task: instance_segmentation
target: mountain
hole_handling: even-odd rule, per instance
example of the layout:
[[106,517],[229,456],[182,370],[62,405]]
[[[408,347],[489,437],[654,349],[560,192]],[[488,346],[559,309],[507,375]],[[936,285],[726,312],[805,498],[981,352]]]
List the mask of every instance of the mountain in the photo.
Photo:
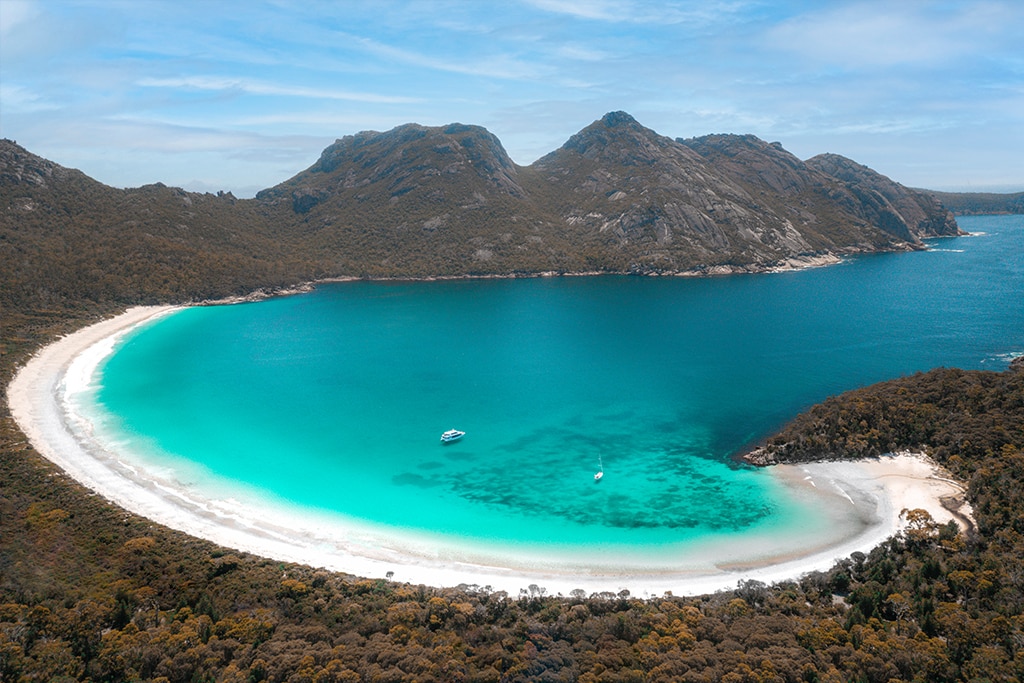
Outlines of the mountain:
[[336,141],[311,168],[256,197],[278,212],[277,222],[291,224],[325,250],[339,249],[336,264],[354,275],[448,275],[559,271],[670,273],[742,272],[837,260],[843,253],[918,248],[923,237],[959,233],[951,215],[926,194],[908,189],[871,170],[831,155],[804,163],[775,143],[769,144],[753,136],[720,135],[674,141],[643,126],[625,112],[612,112],[571,137],[563,146],[527,167],[516,166],[494,136],[483,128],[458,124],[433,128],[409,124],[384,133],[366,132]]
[[187,192],[157,184],[122,191],[32,154],[10,141],[0,141],[0,257],[6,262],[4,301],[42,306],[63,301],[104,300],[128,302],[209,298],[325,277],[418,277],[590,272],[687,274],[749,272],[835,261],[844,254],[921,248],[921,238],[959,233],[953,218],[931,194],[906,188],[864,166],[832,154],[801,161],[780,146],[749,135],[714,135],[677,141],[655,133],[624,112],[611,112],[571,137],[563,146],[528,166],[515,165],[495,136],[482,127],[459,124],[433,128],[410,123],[386,132],[363,132],[336,140],[308,169],[250,199]]
[[545,196],[573,241],[587,246],[598,263],[610,257],[617,269],[644,272],[697,270],[726,264],[737,267],[777,260],[785,253],[804,253],[813,249],[797,235],[771,235],[789,243],[779,251],[749,249],[750,243],[764,237],[769,228],[760,212],[748,210],[751,198],[727,175],[721,173],[691,149],[640,125],[629,115],[615,111],[573,136],[559,149],[533,163],[534,179],[529,186],[537,196]]
[[455,124],[439,128],[408,124],[383,133],[365,132],[342,138],[326,149],[311,167],[283,183],[258,193],[256,199],[280,226],[288,226],[317,253],[331,259],[339,274],[362,276],[418,276],[484,274],[577,269],[571,248],[546,220],[544,209],[536,204],[521,185],[521,168],[513,163],[497,138],[481,127]]
[[[925,233],[915,228],[895,231],[859,202],[855,185],[811,168],[776,144],[766,143],[753,136],[720,135],[674,141],[644,127],[624,112],[614,112],[587,127],[559,149],[537,161],[530,169],[541,174],[548,188],[526,185],[537,194],[547,193],[562,220],[576,231],[574,243],[603,246],[622,269],[645,272],[738,272],[837,259],[838,255],[861,251],[915,248]],[[948,234],[957,234],[955,221],[939,207],[933,209],[936,222],[949,218]]]

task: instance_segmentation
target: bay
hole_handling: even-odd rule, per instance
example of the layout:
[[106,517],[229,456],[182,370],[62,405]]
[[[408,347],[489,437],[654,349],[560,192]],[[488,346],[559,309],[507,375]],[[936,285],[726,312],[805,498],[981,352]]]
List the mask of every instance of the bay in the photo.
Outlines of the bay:
[[[99,370],[95,390],[79,399],[99,433],[148,467],[171,472],[183,486],[201,487],[254,504],[265,502],[486,544],[555,548],[578,553],[598,547],[645,553],[721,539],[826,534],[838,521],[789,496],[769,475],[736,462],[735,456],[803,409],[838,392],[937,366],[1002,370],[1024,347],[1024,217],[987,215],[958,221],[972,236],[931,241],[930,251],[864,256],[831,267],[787,273],[695,279],[616,276],[419,282],[352,282],[321,285],[313,293],[252,304],[184,309],[126,337]],[[464,440],[442,446],[439,434],[452,427],[467,430]],[[600,483],[592,479],[599,466],[606,474]]]

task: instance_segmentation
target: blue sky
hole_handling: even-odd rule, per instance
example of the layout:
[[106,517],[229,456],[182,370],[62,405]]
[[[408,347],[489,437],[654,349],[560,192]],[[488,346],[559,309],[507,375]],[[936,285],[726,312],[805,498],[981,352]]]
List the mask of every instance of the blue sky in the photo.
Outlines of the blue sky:
[[752,133],[805,158],[824,152],[841,153],[907,185],[934,189],[1021,191],[1024,183],[1024,2],[935,0],[685,0],[661,2],[630,0],[374,1],[0,0],[0,136],[15,140],[31,151],[119,188],[159,182],[202,191],[228,190],[245,197],[305,170],[334,139],[364,130],[385,130],[410,121],[432,126],[455,122],[483,125],[499,137],[515,163],[529,164],[608,111],[625,110],[649,128],[672,138],[719,133]]

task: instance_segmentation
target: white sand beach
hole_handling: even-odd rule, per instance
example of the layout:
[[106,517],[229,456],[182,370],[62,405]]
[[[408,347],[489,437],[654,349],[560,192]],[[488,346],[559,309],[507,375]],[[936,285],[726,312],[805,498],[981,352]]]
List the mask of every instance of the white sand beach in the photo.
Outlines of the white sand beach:
[[84,328],[39,351],[17,374],[7,390],[12,415],[36,449],[80,483],[122,507],[160,523],[236,550],[283,561],[296,562],[366,577],[438,586],[477,585],[517,595],[533,586],[551,595],[583,590],[587,593],[628,590],[633,596],[692,595],[733,588],[742,580],[773,582],[796,578],[810,571],[824,570],[856,551],[866,552],[902,528],[901,510],[923,508],[940,524],[955,518],[960,525],[970,524],[970,510],[965,504],[955,515],[943,506],[942,500],[962,496],[962,487],[923,455],[905,453],[857,463],[830,462],[773,466],[770,472],[794,493],[833,513],[857,519],[856,532],[814,547],[774,552],[752,547],[746,554],[733,548],[720,563],[639,570],[635,564],[616,568],[614,560],[578,567],[565,558],[530,557],[510,548],[504,555],[483,554],[443,539],[402,533],[360,522],[293,513],[264,505],[201,496],[162,473],[143,471],[126,455],[92,437],[91,425],[71,412],[66,396],[88,385],[98,364],[112,351],[119,335],[177,309],[166,306],[132,308],[115,318]]

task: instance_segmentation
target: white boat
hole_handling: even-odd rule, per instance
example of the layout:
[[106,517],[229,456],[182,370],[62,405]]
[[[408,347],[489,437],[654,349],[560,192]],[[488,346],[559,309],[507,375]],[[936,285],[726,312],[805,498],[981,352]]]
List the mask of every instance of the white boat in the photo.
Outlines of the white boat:
[[599,466],[598,470],[594,475],[594,482],[598,482],[602,479],[603,475],[603,461],[599,455]]
[[598,471],[598,472],[594,474],[594,481],[597,482],[601,480],[603,476],[603,471]]
[[455,441],[462,438],[466,432],[454,429],[446,431],[441,435],[441,442],[447,443]]

